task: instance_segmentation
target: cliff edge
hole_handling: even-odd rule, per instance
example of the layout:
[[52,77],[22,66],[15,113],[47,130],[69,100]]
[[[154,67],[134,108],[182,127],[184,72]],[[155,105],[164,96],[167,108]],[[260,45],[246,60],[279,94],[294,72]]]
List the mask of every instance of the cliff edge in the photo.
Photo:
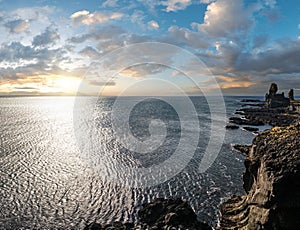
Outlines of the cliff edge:
[[243,174],[243,185],[246,192],[245,196],[234,196],[222,204],[220,210],[221,214],[220,221],[220,229],[300,229],[300,133],[300,121],[298,121],[287,127],[275,127],[270,130],[263,131],[253,140],[251,149],[245,159],[245,170]]

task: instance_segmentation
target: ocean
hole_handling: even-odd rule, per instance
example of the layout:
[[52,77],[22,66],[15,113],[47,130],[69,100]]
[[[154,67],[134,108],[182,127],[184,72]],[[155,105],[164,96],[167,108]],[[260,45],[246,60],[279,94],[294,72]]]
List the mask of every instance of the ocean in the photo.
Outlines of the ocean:
[[[132,152],[125,145],[131,142],[126,140],[129,134],[121,137],[126,144],[120,144],[115,136],[112,121],[112,109],[116,98],[108,97],[92,100],[88,97],[77,98],[73,97],[2,97],[0,103],[0,229],[58,229],[80,229],[90,222],[110,223],[116,221],[137,221],[137,212],[143,203],[151,201],[158,197],[179,197],[188,201],[201,220],[213,225],[217,223],[219,203],[234,194],[243,194],[242,186],[243,156],[232,149],[232,144],[250,144],[255,135],[242,129],[234,130],[225,130],[223,121],[217,120],[232,117],[235,110],[241,107],[241,99],[250,97],[225,97],[226,112],[213,117],[216,121],[216,132],[226,132],[221,147],[210,167],[204,172],[199,172],[199,165],[209,142],[211,134],[210,126],[212,122],[210,110],[205,97],[189,97],[198,116],[199,128],[189,124],[189,111],[179,112],[166,102],[171,98],[141,100],[135,97],[122,97],[123,105],[136,100],[136,104],[129,115],[128,125],[131,135],[141,142],[151,138],[151,125],[162,128],[162,136],[148,146],[159,145],[150,152]],[[187,139],[200,136],[193,153],[186,150],[179,151],[176,164],[163,170],[175,171],[166,176],[162,173],[159,182],[155,176],[150,187],[142,184],[132,184],[133,178],[124,168],[133,170],[148,169],[167,161],[180,146],[183,130]],[[126,113],[121,109],[114,112],[118,114]],[[182,124],[181,118],[185,119],[183,127]],[[178,102],[180,98],[172,98]],[[209,143],[213,146],[218,143]]]

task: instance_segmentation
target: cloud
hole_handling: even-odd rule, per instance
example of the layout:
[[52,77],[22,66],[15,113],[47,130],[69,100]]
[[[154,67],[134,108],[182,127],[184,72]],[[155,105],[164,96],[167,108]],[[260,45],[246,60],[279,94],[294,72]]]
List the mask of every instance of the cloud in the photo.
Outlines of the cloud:
[[237,59],[235,64],[235,68],[239,71],[252,71],[259,72],[260,75],[290,73],[300,73],[300,67],[299,65],[300,61],[300,40],[285,40],[277,42],[267,49],[260,52],[260,53],[253,55],[244,52],[244,53],[241,52]]
[[111,80],[109,81],[94,80],[91,80],[87,82],[91,85],[100,86],[115,86],[116,84],[115,82]]
[[263,46],[267,44],[269,37],[268,35],[264,34],[255,36],[254,35],[253,44],[254,42],[253,46],[254,50],[256,48],[264,47]]
[[84,55],[82,56],[86,56],[93,59],[95,58],[99,58],[101,55],[96,49],[90,46],[88,46],[86,47],[79,52],[79,54]]
[[168,37],[164,39],[166,42],[170,42],[170,43],[182,46],[189,46],[195,49],[209,48],[209,44],[205,38],[205,37],[202,33],[192,31],[186,28],[181,28],[177,26],[170,26],[168,30]]
[[4,24],[4,26],[8,31],[10,33],[20,33],[26,31],[29,27],[30,25],[29,20],[16,19],[16,20],[9,21]]
[[26,79],[33,82],[33,78],[40,78],[39,75],[45,75],[63,72],[67,75],[68,73],[59,67],[60,63],[64,60],[66,60],[65,53],[64,49],[53,49],[43,48],[37,49],[31,45],[26,46],[19,42],[14,42],[0,46],[0,67],[1,75],[2,79],[10,79],[8,80],[17,79]]
[[242,0],[218,0],[208,5],[204,18],[204,24],[198,24],[198,30],[203,32],[213,37],[233,37],[235,33],[244,33],[248,32],[250,28],[254,25],[253,12],[259,8],[254,7],[254,6],[247,8],[244,7]]
[[161,4],[168,7],[164,10],[167,12],[175,12],[179,10],[183,10],[188,6],[193,3],[192,2],[191,0],[168,0],[164,2]]
[[205,4],[210,4],[212,2],[217,1],[215,0],[200,0],[200,3]]
[[149,29],[151,30],[155,29],[155,30],[159,29],[159,25],[156,21],[152,20],[147,23]]
[[101,6],[105,8],[108,7],[115,7],[119,4],[118,3],[117,4],[118,0],[105,0],[107,1],[103,2]]
[[274,8],[276,4],[276,0],[264,0],[264,3],[265,5],[271,7],[269,8]]
[[98,24],[102,24],[107,22],[111,20],[114,20],[122,18],[124,16],[122,13],[116,12],[98,12],[90,13],[89,11],[83,10],[81,11],[80,11],[73,13],[70,17],[73,21],[74,24],[78,25],[83,24],[87,25]]
[[32,45],[36,47],[39,46],[43,46],[53,44],[59,39],[60,39],[60,36],[57,29],[52,29],[51,27],[47,27],[45,31],[39,35],[35,36],[33,40]]
[[168,68],[159,64],[144,64],[142,65],[138,65],[130,67],[127,68],[120,72],[119,75],[125,77],[132,77],[138,79],[140,79],[148,75],[154,75],[160,73]]
[[25,19],[32,20],[47,20],[48,18],[47,16],[55,12],[56,8],[52,6],[50,7],[51,6],[37,7],[35,6],[31,7],[19,8],[10,13],[13,15],[25,20]]

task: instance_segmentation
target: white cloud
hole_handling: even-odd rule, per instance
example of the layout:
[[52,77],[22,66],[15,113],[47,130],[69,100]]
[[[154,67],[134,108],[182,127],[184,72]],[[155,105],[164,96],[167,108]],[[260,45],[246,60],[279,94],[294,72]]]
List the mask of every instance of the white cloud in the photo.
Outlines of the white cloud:
[[[242,0],[217,0],[207,6],[207,11],[206,11],[203,24],[198,24],[198,29],[212,36],[219,37],[225,37],[229,36],[230,37],[236,32],[246,32],[250,29],[254,22],[252,17],[253,11],[256,9],[252,7],[248,8],[245,8]],[[192,24],[195,26],[195,23]]]
[[156,31],[159,27],[159,25],[156,21],[152,20],[153,21],[150,21],[146,24],[148,24],[148,28],[151,30],[155,29]]
[[200,0],[200,3],[206,4],[210,4],[212,2],[217,1],[215,0]]
[[111,20],[114,20],[119,19],[124,16],[122,13],[116,12],[97,12],[91,13],[85,10],[81,10],[83,11],[80,11],[73,13],[70,17],[76,25],[77,24],[83,24],[87,25],[96,24],[102,24],[107,22]]
[[118,5],[117,2],[119,0],[106,0],[101,6],[105,8],[106,7],[116,7]]
[[276,0],[265,0],[264,2],[266,6],[269,6],[270,8],[274,8],[276,4]]
[[187,6],[191,4],[193,2],[190,0],[167,0],[167,1],[162,3],[162,5],[166,6],[168,7],[164,10],[167,12],[175,12],[179,10],[184,10]]

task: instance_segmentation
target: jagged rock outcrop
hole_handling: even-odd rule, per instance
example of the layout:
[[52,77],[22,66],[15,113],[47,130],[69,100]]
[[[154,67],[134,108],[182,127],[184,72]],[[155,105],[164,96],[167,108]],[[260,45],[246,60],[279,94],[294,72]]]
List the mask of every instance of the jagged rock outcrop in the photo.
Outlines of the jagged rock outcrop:
[[205,230],[212,229],[207,224],[199,222],[195,213],[186,201],[182,201],[181,199],[176,199],[171,198],[167,199],[156,199],[153,203],[145,204],[139,212],[140,222],[144,224],[139,224],[142,228],[140,229],[192,229]]
[[294,95],[294,90],[292,89],[291,88],[288,94],[289,99],[291,100],[295,100]]
[[110,229],[125,230],[144,230],[149,229],[154,230],[177,230],[181,229],[198,230],[211,230],[212,228],[205,223],[200,222],[197,220],[197,216],[193,210],[186,201],[180,199],[176,199],[172,198],[166,199],[159,198],[152,202],[144,205],[138,213],[139,219],[138,223],[134,227],[134,223],[119,223],[119,222],[111,224],[102,225],[98,223],[93,223],[85,227],[86,230],[106,230]]
[[290,105],[290,99],[285,97],[284,94],[285,93],[277,94],[278,88],[277,84],[273,83],[272,83],[269,90],[269,93],[266,94],[265,102],[267,107],[270,108],[287,107]]
[[253,141],[250,153],[245,157],[245,170],[243,176],[244,188],[247,194],[243,196],[234,196],[221,205],[220,229],[300,229],[300,147],[300,122],[298,121],[294,124],[287,127],[274,127],[273,129],[265,131],[259,134]]

